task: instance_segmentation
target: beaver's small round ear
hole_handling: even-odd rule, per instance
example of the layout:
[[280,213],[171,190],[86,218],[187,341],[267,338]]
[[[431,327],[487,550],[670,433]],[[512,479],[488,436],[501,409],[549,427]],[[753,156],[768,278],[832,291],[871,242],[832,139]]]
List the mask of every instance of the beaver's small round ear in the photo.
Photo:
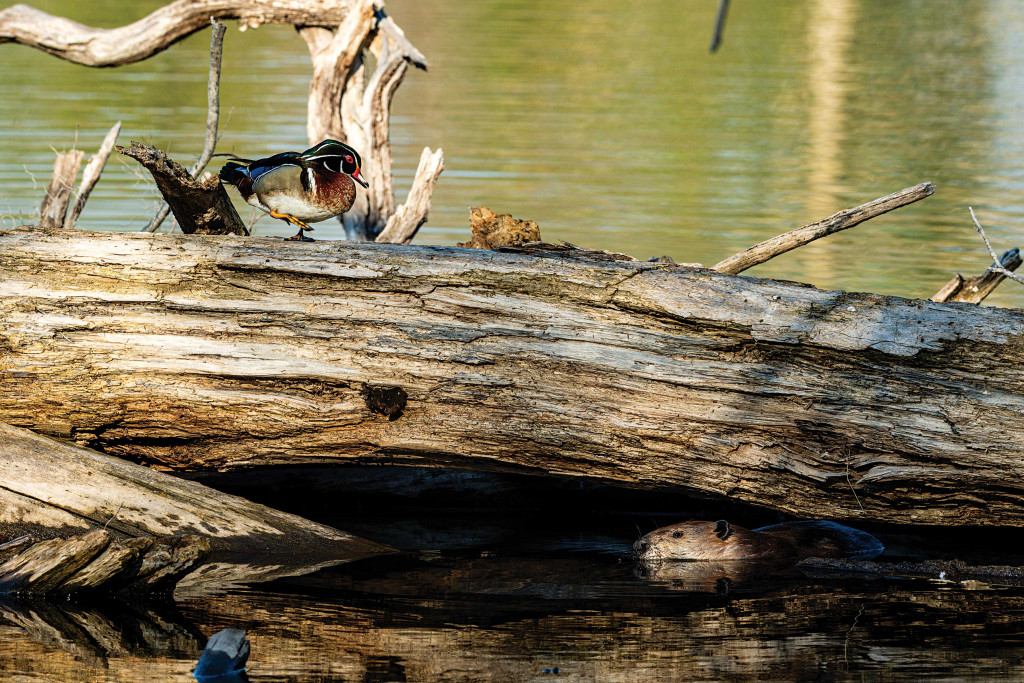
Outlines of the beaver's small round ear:
[[731,525],[725,520],[719,520],[715,522],[714,529],[716,534],[720,539],[725,540],[728,538],[731,533]]

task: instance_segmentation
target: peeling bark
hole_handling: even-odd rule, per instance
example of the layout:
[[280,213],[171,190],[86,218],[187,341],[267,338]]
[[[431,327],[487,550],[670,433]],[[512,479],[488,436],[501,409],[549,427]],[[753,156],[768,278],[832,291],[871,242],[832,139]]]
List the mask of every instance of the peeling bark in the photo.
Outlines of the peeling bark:
[[[194,237],[15,229],[0,233],[0,420],[174,469],[213,470],[268,464],[343,462],[430,465],[567,475],[644,488],[670,488],[731,498],[808,517],[924,524],[1024,524],[1024,468],[1019,439],[1024,430],[1024,312],[836,291],[663,264],[555,258],[455,248]],[[406,397],[400,412],[372,408],[367,387],[398,387]]]

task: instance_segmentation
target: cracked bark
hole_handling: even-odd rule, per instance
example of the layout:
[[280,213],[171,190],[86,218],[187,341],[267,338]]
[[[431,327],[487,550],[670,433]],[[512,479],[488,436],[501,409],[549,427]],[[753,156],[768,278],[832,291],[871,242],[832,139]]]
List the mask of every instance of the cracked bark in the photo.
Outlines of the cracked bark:
[[[719,495],[808,517],[927,524],[1024,524],[1024,478],[1019,437],[1024,431],[1024,315],[1019,311],[815,289],[797,284],[733,276],[697,268],[448,248],[349,243],[283,244],[279,241],[16,229],[0,234],[0,420],[171,469],[204,470],[319,462],[412,464],[567,475],[635,487]],[[396,398],[367,400],[377,388]]]

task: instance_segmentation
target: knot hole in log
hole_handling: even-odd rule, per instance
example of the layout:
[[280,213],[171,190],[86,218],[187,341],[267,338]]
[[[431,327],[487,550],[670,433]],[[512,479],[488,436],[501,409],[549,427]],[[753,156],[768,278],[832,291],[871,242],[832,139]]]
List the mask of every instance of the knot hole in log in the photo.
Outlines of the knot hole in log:
[[373,412],[384,415],[393,421],[400,417],[406,405],[408,396],[405,390],[398,386],[378,386],[364,385],[362,394],[364,398],[367,408]]

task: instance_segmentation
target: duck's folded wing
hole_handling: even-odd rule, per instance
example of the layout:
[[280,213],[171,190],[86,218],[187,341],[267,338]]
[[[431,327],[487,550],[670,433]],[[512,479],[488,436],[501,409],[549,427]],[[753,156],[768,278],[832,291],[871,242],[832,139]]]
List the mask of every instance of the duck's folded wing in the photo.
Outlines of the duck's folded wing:
[[299,165],[285,164],[263,169],[258,175],[251,171],[254,180],[253,189],[259,195],[277,192],[295,192],[305,187],[302,178],[303,169]]
[[299,159],[300,155],[296,152],[284,152],[273,156],[256,160],[252,162],[248,165],[248,175],[255,181],[262,176],[275,170],[281,167],[298,166],[302,163]]

